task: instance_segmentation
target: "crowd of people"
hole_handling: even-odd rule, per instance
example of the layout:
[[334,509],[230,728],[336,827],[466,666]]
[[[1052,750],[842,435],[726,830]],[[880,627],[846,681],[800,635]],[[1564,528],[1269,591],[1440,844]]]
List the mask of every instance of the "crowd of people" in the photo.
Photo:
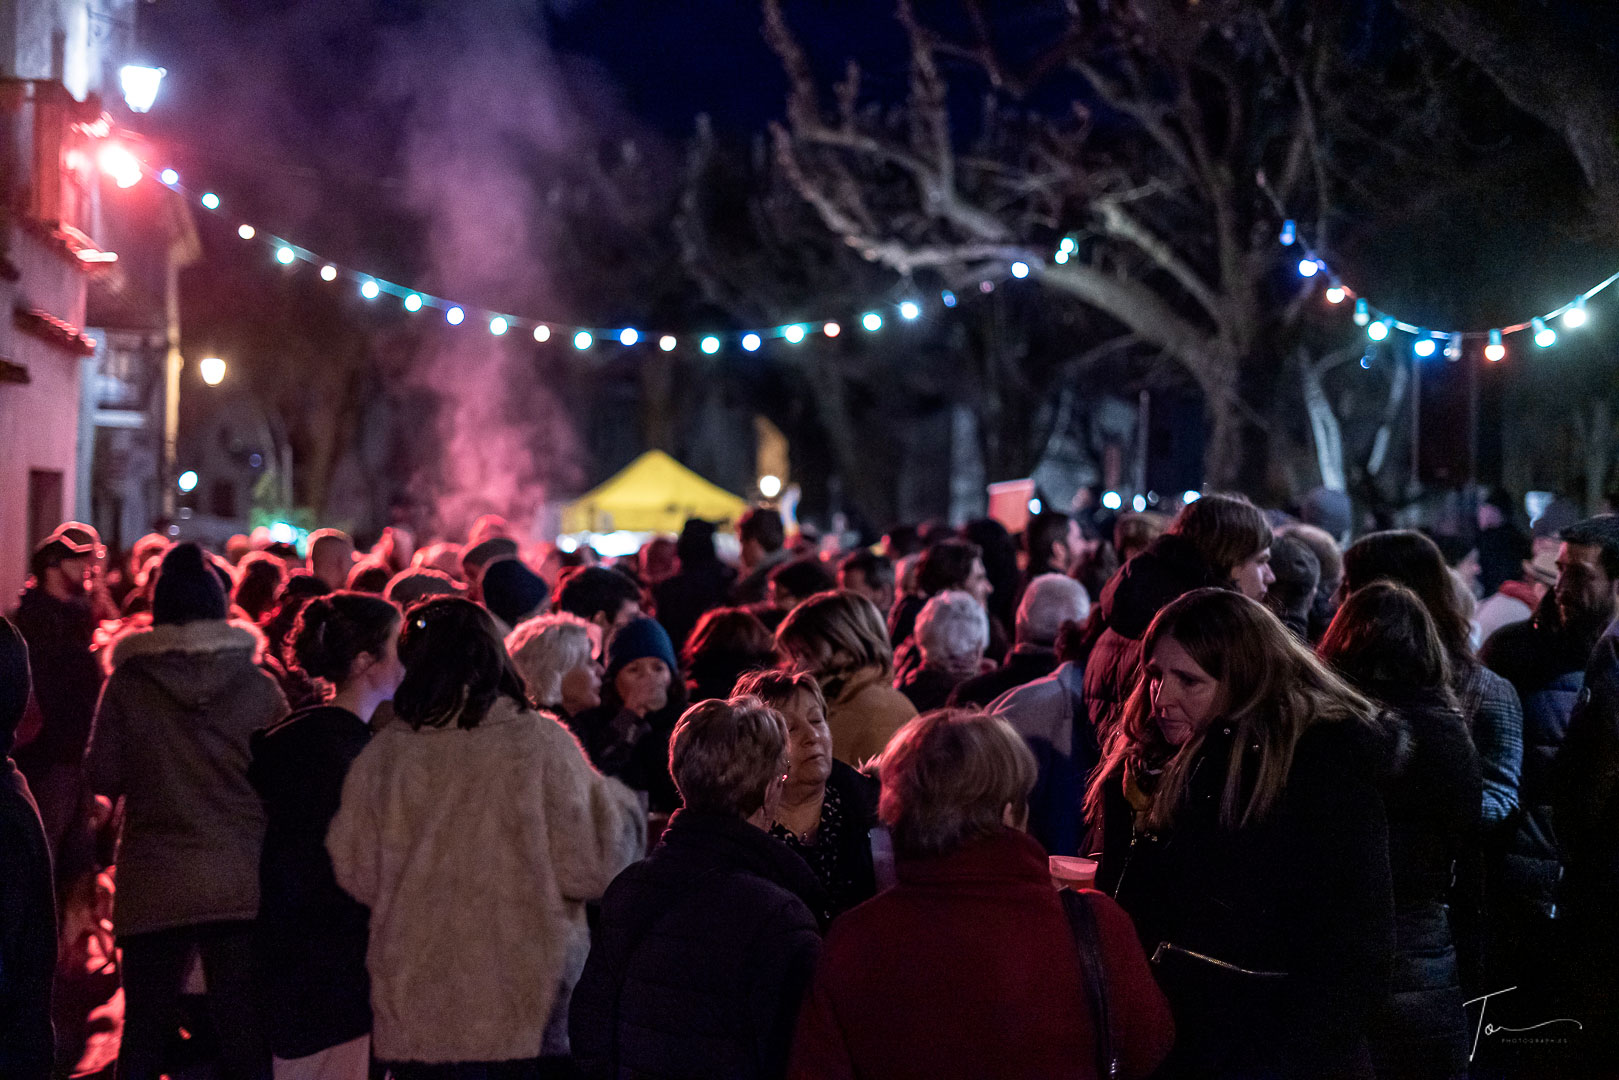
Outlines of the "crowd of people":
[[734,524],[738,560],[723,559],[715,523],[696,521],[609,565],[589,550],[526,545],[500,518],[480,518],[464,541],[423,544],[393,528],[366,552],[332,528],[295,545],[237,536],[218,554],[153,534],[118,560],[88,525],[70,521],[39,543],[19,605],[0,633],[0,1076],[33,1079],[69,1074],[82,1048],[62,979],[97,949],[122,989],[117,1076],[152,1080],[203,1064],[228,1080],[539,1078],[1464,1078],[1521,1064],[1526,1075],[1619,1075],[1619,719],[1619,514],[1580,519],[1559,503],[1522,533],[1501,499],[1484,506],[1472,544],[1400,529],[1351,536],[1348,521],[1267,513],[1238,495],[1206,494],[1168,517],[1034,515],[1017,536],[995,521],[890,530],[880,543],[841,552],[788,531],[774,507],[754,507]]

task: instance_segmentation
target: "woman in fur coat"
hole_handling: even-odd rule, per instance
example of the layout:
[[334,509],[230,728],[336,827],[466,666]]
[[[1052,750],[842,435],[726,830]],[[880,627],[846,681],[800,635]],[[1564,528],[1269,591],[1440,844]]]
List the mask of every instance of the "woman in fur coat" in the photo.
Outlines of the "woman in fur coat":
[[545,1074],[541,1058],[566,1054],[556,1017],[589,948],[583,904],[601,896],[614,876],[642,853],[646,821],[631,790],[597,773],[563,724],[533,709],[489,613],[472,601],[445,596],[411,608],[397,647],[406,674],[394,697],[395,722],[377,733],[351,766],[327,842],[338,884],[371,909],[367,965],[371,982],[374,1057],[389,1064],[396,1079]]

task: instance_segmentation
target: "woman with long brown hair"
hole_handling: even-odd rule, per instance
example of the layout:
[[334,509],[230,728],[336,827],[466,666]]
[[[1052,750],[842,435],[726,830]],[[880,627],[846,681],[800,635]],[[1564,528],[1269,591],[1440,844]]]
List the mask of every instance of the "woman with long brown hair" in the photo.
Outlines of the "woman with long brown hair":
[[1130,913],[1174,1010],[1178,1043],[1163,1075],[1179,1077],[1371,1077],[1367,1021],[1386,991],[1393,946],[1393,911],[1387,831],[1377,782],[1382,744],[1372,705],[1319,663],[1266,608],[1235,591],[1211,588],[1190,592],[1161,610],[1142,639],[1143,675],[1106,743],[1086,797],[1087,815],[1104,842],[1098,883]]
[[1385,792],[1396,925],[1394,988],[1373,1025],[1372,1049],[1380,1080],[1456,1080],[1466,1075],[1470,1039],[1454,936],[1446,903],[1457,863],[1478,846],[1482,779],[1477,754],[1447,683],[1447,659],[1431,616],[1417,596],[1404,587],[1380,580],[1350,595],[1335,616],[1318,649],[1321,659],[1384,710],[1383,720],[1397,749]]

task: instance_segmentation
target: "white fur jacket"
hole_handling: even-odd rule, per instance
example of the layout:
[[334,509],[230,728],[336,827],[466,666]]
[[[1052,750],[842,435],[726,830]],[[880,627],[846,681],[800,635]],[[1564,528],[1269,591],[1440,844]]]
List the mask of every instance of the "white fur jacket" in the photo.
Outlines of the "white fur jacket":
[[558,991],[587,941],[582,903],[600,897],[617,873],[641,855],[645,841],[645,815],[633,791],[593,770],[574,738],[557,720],[501,698],[475,728],[412,728],[398,721],[379,731],[351,767],[327,842],[339,884],[372,910],[368,956],[374,1020],[373,1045],[378,1060],[432,1063],[511,1060],[536,1056]]

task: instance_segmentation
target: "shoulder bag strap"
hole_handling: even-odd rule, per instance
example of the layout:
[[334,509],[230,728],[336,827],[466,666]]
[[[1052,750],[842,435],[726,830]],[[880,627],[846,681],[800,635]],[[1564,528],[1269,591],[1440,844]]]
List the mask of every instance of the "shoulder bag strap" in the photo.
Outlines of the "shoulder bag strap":
[[1109,1005],[1099,928],[1089,902],[1080,893],[1064,888],[1059,894],[1080,959],[1080,974],[1091,1012],[1096,1041],[1097,1075],[1104,1080],[1119,1076],[1119,1062],[1114,1052]]

